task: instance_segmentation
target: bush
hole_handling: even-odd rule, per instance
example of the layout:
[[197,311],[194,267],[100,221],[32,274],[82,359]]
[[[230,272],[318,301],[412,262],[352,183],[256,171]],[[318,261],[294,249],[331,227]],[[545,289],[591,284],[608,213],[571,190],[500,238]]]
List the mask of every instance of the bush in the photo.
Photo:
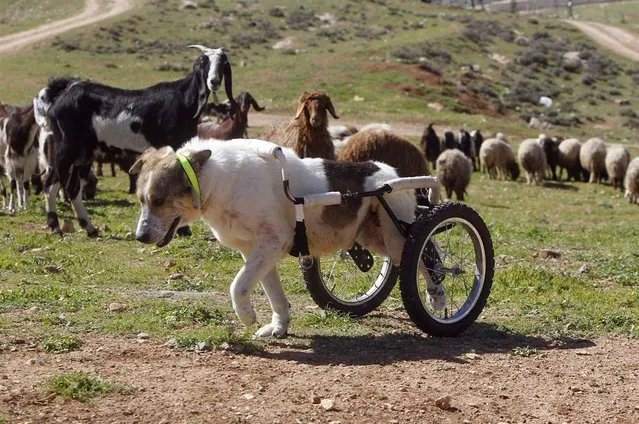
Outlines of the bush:
[[624,108],[619,111],[620,116],[622,116],[632,118],[638,118],[638,116],[636,112],[632,109],[628,108]]
[[316,24],[315,12],[312,10],[307,10],[302,6],[290,13],[286,20],[287,24],[290,29],[299,30],[305,30],[312,27]]
[[448,64],[452,62],[452,57],[448,52],[432,47],[427,42],[418,46],[412,47],[403,46],[391,54],[406,63],[419,63],[423,61],[423,58],[430,59],[442,64]]

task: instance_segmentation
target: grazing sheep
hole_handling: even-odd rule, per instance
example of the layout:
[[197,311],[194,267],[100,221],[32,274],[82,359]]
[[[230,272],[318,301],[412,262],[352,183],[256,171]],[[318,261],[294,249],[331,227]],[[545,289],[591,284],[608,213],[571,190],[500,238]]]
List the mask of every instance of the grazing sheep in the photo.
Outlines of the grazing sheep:
[[366,130],[368,131],[361,131],[350,137],[348,142],[339,153],[338,159],[354,162],[361,162],[371,160],[387,163],[396,169],[400,177],[419,176],[430,175],[429,168],[424,156],[418,147],[412,143],[388,131]]
[[250,93],[246,92],[242,92],[235,98],[235,102],[239,105],[239,112],[229,116],[218,125],[210,121],[198,124],[198,137],[201,139],[211,139],[228,140],[240,138],[247,138],[248,118],[248,113],[251,106],[257,111],[263,111],[265,107],[260,107]]
[[605,165],[609,180],[614,188],[619,188],[623,190],[623,185],[624,179],[630,160],[630,155],[628,151],[624,146],[618,145],[608,147],[605,160]]
[[443,145],[442,150],[451,149],[455,149],[459,147],[459,144],[456,137],[454,133],[451,129],[446,129],[444,133],[444,141]]
[[564,169],[566,169],[567,175],[567,181],[574,179],[575,181],[579,181],[581,176],[582,170],[579,157],[582,144],[578,139],[570,138],[562,141],[558,147],[559,152],[558,159],[558,163],[560,170],[559,174],[560,178]]
[[357,128],[351,125],[332,125],[328,127],[329,133],[333,141],[342,141],[358,132]]
[[606,172],[605,160],[606,156],[606,146],[604,141],[599,138],[591,138],[583,144],[580,150],[580,162],[582,167],[590,173],[589,183],[593,183],[600,182],[604,179]]
[[475,146],[470,133],[464,129],[461,129],[459,135],[459,148],[466,156],[468,158],[474,163],[474,159],[476,156]]
[[436,161],[439,156],[441,152],[441,142],[433,127],[433,125],[431,122],[425,129],[421,138],[421,147],[427,161],[431,163],[433,169],[436,169]]
[[448,199],[452,199],[452,192],[456,194],[458,201],[464,201],[464,194],[470,181],[473,168],[471,159],[466,156],[465,153],[457,149],[448,149],[441,153],[437,160],[437,177],[440,183],[445,189]]
[[369,130],[378,131],[392,131],[392,127],[388,124],[384,123],[369,123],[360,128],[360,131],[365,131]]
[[509,177],[513,180],[517,180],[520,174],[520,169],[515,159],[514,153],[510,145],[506,142],[499,139],[494,138],[485,140],[480,149],[480,159],[488,174],[490,179],[503,178]]
[[476,130],[471,132],[471,136],[473,143],[475,151],[475,157],[473,163],[474,171],[480,171],[481,164],[479,156],[479,152],[484,141],[484,138],[480,130]]
[[323,90],[311,90],[303,93],[299,100],[298,108],[294,119],[287,125],[274,126],[262,134],[261,138],[293,149],[300,158],[314,158],[335,159],[335,152],[334,145],[328,130],[328,111],[334,119],[339,119],[329,96]]
[[528,184],[541,184],[544,178],[547,166],[544,150],[538,139],[526,139],[521,144],[518,151],[518,159],[520,164],[526,172],[526,179]]
[[557,182],[557,177],[556,170],[559,160],[559,142],[555,139],[548,136],[544,134],[541,134],[538,140],[545,154],[547,166],[550,171],[553,180]]
[[639,158],[634,158],[628,166],[624,181],[625,195],[624,197],[631,203],[639,204]]

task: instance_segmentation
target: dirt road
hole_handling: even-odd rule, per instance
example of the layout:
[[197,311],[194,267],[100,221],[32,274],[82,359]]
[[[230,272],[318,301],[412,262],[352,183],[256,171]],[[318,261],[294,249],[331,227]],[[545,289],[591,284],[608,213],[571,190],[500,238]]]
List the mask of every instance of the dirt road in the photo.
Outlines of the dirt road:
[[588,36],[601,45],[623,56],[632,60],[639,61],[639,36],[620,28],[593,22],[569,20],[564,21],[578,28]]
[[110,0],[106,2],[102,0],[85,0],[85,7],[82,13],[69,18],[53,22],[39,26],[33,29],[0,37],[0,54],[14,52],[26,46],[42,40],[82,26],[93,24],[102,20],[110,18],[129,10],[134,6],[134,0]]

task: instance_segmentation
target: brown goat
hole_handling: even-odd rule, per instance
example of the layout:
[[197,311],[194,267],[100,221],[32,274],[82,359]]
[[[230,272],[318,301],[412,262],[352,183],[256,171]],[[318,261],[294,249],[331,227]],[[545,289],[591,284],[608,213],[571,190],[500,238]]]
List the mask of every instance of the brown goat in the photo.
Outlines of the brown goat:
[[248,126],[248,113],[251,106],[257,111],[261,111],[266,108],[259,106],[251,94],[247,92],[241,92],[235,99],[241,110],[233,116],[228,118],[218,125],[211,122],[203,122],[198,125],[198,135],[200,139],[210,139],[229,140],[239,138],[246,138],[246,133]]
[[418,146],[386,130],[366,130],[357,133],[350,137],[348,143],[341,149],[338,159],[355,162],[359,162],[371,160],[383,162],[397,169],[399,177],[421,176],[430,175],[429,167],[424,155]]
[[314,158],[335,159],[334,145],[328,130],[328,111],[334,119],[339,119],[329,96],[323,90],[311,90],[303,93],[299,100],[298,108],[294,119],[287,125],[274,126],[263,133],[260,138],[274,142],[282,146],[292,148],[300,158]]

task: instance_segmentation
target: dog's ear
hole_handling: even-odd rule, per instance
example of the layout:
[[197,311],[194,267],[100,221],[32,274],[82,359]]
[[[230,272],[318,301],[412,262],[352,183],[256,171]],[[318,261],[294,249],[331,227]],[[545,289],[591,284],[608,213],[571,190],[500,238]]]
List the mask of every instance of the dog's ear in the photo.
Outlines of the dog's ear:
[[195,171],[197,172],[201,169],[212,154],[212,151],[207,149],[207,150],[198,151],[190,155],[189,158],[194,167]]
[[128,171],[130,175],[135,175],[139,174],[143,165],[143,164],[148,157],[149,156],[158,151],[158,149],[151,147],[144,151],[135,162]]

